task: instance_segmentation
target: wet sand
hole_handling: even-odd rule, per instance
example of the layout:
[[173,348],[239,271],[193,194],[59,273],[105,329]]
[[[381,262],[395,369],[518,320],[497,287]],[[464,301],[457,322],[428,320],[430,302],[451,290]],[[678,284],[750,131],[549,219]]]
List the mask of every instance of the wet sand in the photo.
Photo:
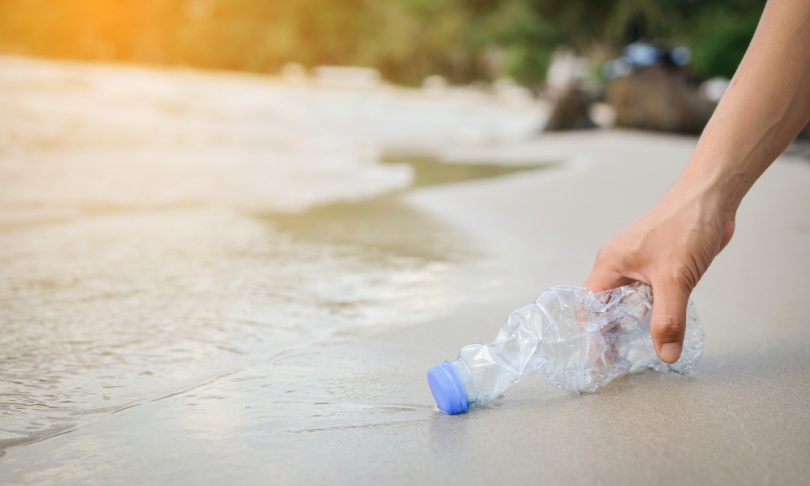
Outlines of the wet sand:
[[[547,135],[532,141],[501,148],[450,151],[449,159],[514,163],[539,159],[565,161],[561,167],[457,184],[431,186],[400,194],[395,200],[422,221],[427,251],[438,251],[444,258],[429,257],[430,265],[449,265],[451,276],[431,287],[431,298],[444,302],[441,313],[424,323],[404,317],[396,326],[350,328],[275,349],[208,381],[112,412],[70,432],[28,445],[8,448],[0,461],[1,483],[167,484],[228,483],[312,484],[323,481],[339,484],[543,483],[548,484],[805,484],[810,473],[810,377],[810,302],[810,164],[805,160],[781,158],[755,186],[741,207],[734,241],[715,262],[694,295],[706,333],[706,353],[695,374],[688,377],[650,373],[624,377],[592,395],[571,397],[534,377],[514,387],[492,405],[452,418],[436,411],[424,377],[428,367],[455,356],[461,345],[491,339],[507,313],[551,285],[584,281],[598,246],[655,202],[677,176],[696,141],[692,138],[625,132]],[[397,245],[396,232],[382,223],[365,226],[369,239]]]

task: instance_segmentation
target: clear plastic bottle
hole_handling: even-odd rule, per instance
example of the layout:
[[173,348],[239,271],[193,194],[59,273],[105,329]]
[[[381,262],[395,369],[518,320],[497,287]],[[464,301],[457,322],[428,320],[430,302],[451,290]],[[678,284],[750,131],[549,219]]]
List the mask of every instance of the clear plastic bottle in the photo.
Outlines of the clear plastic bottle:
[[575,394],[592,392],[622,374],[648,368],[660,371],[689,372],[700,359],[703,349],[704,336],[694,304],[690,299],[687,310],[687,326],[682,355],[676,363],[670,365],[661,361],[655,353],[650,332],[650,320],[653,301],[652,289],[648,285],[636,283],[600,293],[583,288],[568,286],[554,287],[544,292],[533,303],[512,311],[493,342],[486,344],[474,344],[463,347],[457,360],[437,365],[428,371],[429,385],[439,407],[445,414],[465,413],[471,405],[489,403],[511,386],[529,374],[539,372],[553,385]]

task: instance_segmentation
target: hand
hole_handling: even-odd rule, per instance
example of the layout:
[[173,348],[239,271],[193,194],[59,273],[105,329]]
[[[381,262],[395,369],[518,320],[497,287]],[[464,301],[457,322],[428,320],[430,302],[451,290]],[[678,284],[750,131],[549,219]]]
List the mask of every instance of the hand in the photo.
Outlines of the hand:
[[732,238],[737,207],[752,185],[807,123],[810,116],[810,49],[810,2],[799,0],[767,1],[760,23],[741,64],[702,135],[681,178],[660,203],[638,221],[608,242],[600,251],[586,286],[596,292],[620,286],[635,280],[652,285],[654,302],[651,328],[655,349],[662,361],[669,363],[676,361],[681,354],[688,297],[715,257]]
[[585,285],[594,292],[612,289],[638,280],[652,286],[654,297],[651,331],[656,352],[663,362],[673,363],[680,357],[685,333],[687,304],[690,295],[716,255],[729,243],[734,230],[734,211],[726,210],[727,205],[720,194],[711,187],[702,190],[700,182],[692,183],[681,180],[661,202],[639,220],[610,240],[598,253],[594,267]]

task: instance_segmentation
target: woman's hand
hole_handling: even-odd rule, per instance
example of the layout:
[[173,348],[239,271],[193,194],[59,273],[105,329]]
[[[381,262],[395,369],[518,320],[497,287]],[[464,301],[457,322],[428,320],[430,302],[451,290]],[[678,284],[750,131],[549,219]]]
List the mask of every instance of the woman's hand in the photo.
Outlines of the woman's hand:
[[706,127],[684,172],[672,190],[646,215],[608,242],[600,251],[586,286],[596,292],[620,286],[636,279],[652,286],[655,298],[651,326],[656,351],[662,360],[669,363],[676,361],[681,354],[688,298],[714,258],[728,243],[733,233],[736,211],[742,199],[753,184],[807,123],[810,118],[810,3],[806,0],[769,0],[752,41],[730,85]]
[[730,241],[734,228],[734,213],[724,210],[721,195],[711,191],[696,191],[676,186],[659,204],[635,223],[610,240],[599,252],[593,270],[585,285],[595,292],[611,289],[638,280],[652,286],[655,301],[651,321],[651,331],[656,351],[663,362],[672,363],[680,357],[685,331],[687,305],[690,294],[715,257]]

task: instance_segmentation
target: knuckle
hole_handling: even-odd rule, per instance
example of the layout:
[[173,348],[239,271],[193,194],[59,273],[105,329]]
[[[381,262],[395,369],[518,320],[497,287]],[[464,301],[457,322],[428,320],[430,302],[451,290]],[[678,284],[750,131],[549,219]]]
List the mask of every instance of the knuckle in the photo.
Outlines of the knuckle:
[[661,272],[660,279],[665,283],[671,286],[679,286],[683,279],[683,268],[679,265],[670,265]]
[[694,287],[693,280],[693,273],[687,264],[672,266],[662,271],[658,278],[659,281],[663,283],[669,288],[677,288],[688,292]]
[[655,327],[654,331],[657,337],[665,342],[679,341],[683,338],[684,332],[684,326],[681,320],[672,315],[663,315],[658,318]]

